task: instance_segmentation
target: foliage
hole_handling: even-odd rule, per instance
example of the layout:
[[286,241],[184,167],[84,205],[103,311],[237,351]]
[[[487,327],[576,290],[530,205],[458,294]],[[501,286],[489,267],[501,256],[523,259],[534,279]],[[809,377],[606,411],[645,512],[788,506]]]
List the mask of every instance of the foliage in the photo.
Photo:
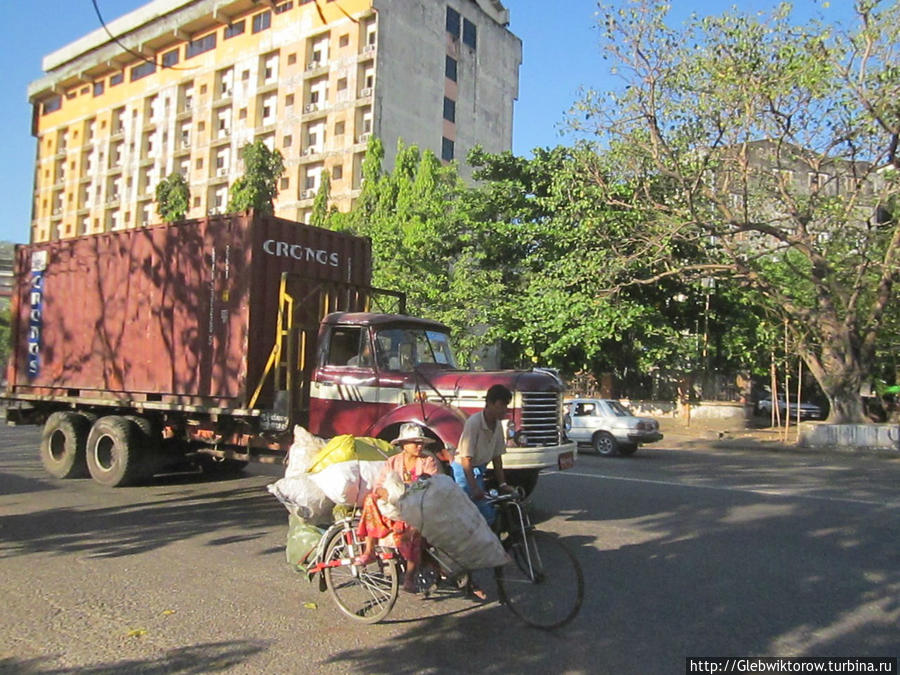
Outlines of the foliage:
[[328,204],[330,197],[331,190],[330,181],[330,176],[327,171],[323,171],[321,178],[321,183],[314,199],[310,220],[309,224],[318,227],[326,227],[328,216]]
[[227,209],[229,213],[233,213],[251,209],[263,214],[274,214],[274,200],[278,192],[278,183],[284,172],[284,162],[282,154],[277,150],[270,150],[262,140],[246,144],[241,150],[241,155],[244,165],[244,175],[235,181],[230,189],[231,197]]
[[830,400],[833,421],[861,421],[860,385],[870,377],[875,355],[888,340],[886,320],[900,309],[894,288],[900,263],[900,228],[892,208],[899,188],[897,142],[900,131],[898,48],[900,41],[900,5],[877,1],[858,3],[859,27],[849,34],[813,22],[795,26],[786,3],[767,16],[731,12],[717,17],[696,18],[680,31],[665,25],[666,7],[650,0],[604,7],[605,50],[624,83],[616,93],[587,92],[570,116],[573,129],[600,137],[608,170],[594,173],[598,199],[627,213],[633,228],[601,242],[629,253],[609,258],[596,281],[615,293],[676,278],[687,284],[717,277],[778,324],[786,319],[793,343]]
[[157,203],[157,211],[164,222],[170,223],[184,219],[190,204],[190,191],[186,179],[180,173],[174,172],[164,179],[156,186],[155,195]]
[[476,361],[479,349],[497,335],[492,308],[494,299],[499,292],[501,272],[484,264],[485,256],[479,244],[484,234],[476,224],[470,223],[460,209],[459,198],[464,190],[454,164],[444,166],[431,151],[420,152],[417,147],[399,143],[393,170],[386,173],[382,167],[384,152],[380,139],[372,137],[363,164],[363,182],[360,197],[350,213],[330,213],[328,219],[329,227],[371,237],[374,260],[373,284],[378,287],[404,291],[408,297],[409,312],[442,321],[453,329],[461,363]]

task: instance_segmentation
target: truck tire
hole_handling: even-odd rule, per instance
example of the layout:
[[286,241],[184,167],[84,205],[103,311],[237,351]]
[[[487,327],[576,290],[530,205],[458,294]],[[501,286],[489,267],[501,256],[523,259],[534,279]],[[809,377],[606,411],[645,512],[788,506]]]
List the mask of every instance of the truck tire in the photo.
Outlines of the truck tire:
[[91,429],[87,443],[87,465],[92,478],[97,482],[108,487],[117,487],[135,483],[144,476],[143,449],[138,429],[132,421],[120,416],[105,416],[97,420]]
[[90,428],[90,424],[86,418],[75,412],[56,412],[51,414],[44,425],[40,447],[41,461],[46,471],[54,477],[62,479],[85,477],[89,474],[86,462],[86,443]]

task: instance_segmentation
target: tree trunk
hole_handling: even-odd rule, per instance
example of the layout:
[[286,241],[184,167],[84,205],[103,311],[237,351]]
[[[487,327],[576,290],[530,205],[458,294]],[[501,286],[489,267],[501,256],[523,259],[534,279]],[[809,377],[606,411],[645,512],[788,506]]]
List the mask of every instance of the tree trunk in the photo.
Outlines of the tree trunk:
[[859,393],[865,371],[858,358],[852,350],[836,350],[832,344],[823,349],[820,354],[803,353],[804,360],[829,401],[830,412],[826,421],[833,424],[848,423],[866,423],[863,400]]

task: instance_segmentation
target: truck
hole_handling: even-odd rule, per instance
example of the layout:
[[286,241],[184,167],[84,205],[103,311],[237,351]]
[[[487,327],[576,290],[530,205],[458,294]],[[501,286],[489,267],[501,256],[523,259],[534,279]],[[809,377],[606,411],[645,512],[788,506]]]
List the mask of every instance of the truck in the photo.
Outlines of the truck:
[[371,287],[371,240],[251,212],[17,246],[11,311],[11,354],[7,370],[6,411],[8,424],[42,424],[40,455],[46,471],[58,478],[89,477],[111,488],[142,482],[156,473],[190,459],[204,461],[208,467],[241,468],[251,461],[282,462],[291,445],[295,424],[325,438],[343,434],[393,439],[404,422],[420,423],[446,455],[456,448],[466,416],[483,407],[486,389],[499,382],[514,392],[505,431],[508,445],[504,461],[507,479],[531,491],[542,469],[568,469],[575,461],[575,445],[566,440],[562,422],[563,384],[556,376],[542,370],[478,372],[458,368],[447,325],[407,314],[404,294]]

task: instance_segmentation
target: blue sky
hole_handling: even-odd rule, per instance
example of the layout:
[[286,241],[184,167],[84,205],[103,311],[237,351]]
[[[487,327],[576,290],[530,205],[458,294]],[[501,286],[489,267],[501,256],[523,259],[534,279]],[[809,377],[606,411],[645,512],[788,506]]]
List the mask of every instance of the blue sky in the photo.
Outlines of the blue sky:
[[[598,46],[599,34],[595,27],[596,0],[504,0],[511,17],[510,29],[523,40],[523,62],[520,71],[520,89],[514,117],[514,152],[524,156],[534,147],[555,145],[567,140],[559,134],[565,112],[576,98],[580,86],[606,87],[607,64],[601,59]],[[28,240],[35,150],[35,142],[30,134],[31,112],[26,93],[28,84],[42,75],[41,64],[43,56],[100,27],[91,0],[41,0],[37,2],[9,0],[6,9],[6,27],[4,39],[0,45],[0,60],[5,66],[4,86],[0,88],[0,128],[4,128],[6,141],[0,157],[0,201],[4,206],[0,222],[0,240],[23,242]],[[719,13],[734,4],[726,0],[672,0],[676,12]],[[105,20],[110,21],[145,4],[145,0],[97,0]],[[777,0],[744,0],[739,4],[744,11],[766,10],[777,4]],[[824,4],[824,0],[796,0],[796,5],[803,15]],[[832,0],[835,6],[850,6],[850,0]],[[674,18],[680,19],[687,15],[675,13]]]

